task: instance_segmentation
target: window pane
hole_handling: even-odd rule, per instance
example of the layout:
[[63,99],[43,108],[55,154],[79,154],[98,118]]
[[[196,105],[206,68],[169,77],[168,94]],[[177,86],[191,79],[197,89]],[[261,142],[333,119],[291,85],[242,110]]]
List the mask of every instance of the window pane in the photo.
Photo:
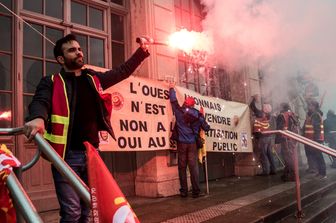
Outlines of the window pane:
[[72,1],[71,4],[71,20],[72,22],[84,25],[87,25],[87,15],[86,6],[82,4],[77,3]]
[[111,0],[111,2],[121,5],[123,5],[123,0]]
[[124,45],[123,44],[113,43],[112,44],[112,66],[115,67],[119,66],[121,64],[125,61],[124,49]]
[[10,94],[0,94],[0,128],[5,128],[14,127],[12,126],[11,125],[12,117],[11,98]]
[[180,82],[184,82],[188,81],[186,79],[186,74],[185,70],[186,70],[185,66],[185,62],[181,61],[178,61],[178,69]]
[[42,14],[43,12],[42,7],[43,9],[42,5],[43,1],[41,0],[23,0],[23,8],[27,10]]
[[[42,57],[42,36],[35,31],[31,28],[28,25],[24,24],[24,28],[23,39],[24,37],[23,44],[23,51],[24,55],[29,55],[33,56]],[[43,33],[42,30],[42,26],[34,24],[31,25],[40,32]]]
[[1,32],[0,39],[0,50],[9,51],[11,51],[12,45],[11,40],[12,26],[11,22],[11,18],[9,18],[4,16],[0,16],[0,34]]
[[88,40],[87,36],[80,35],[76,34],[76,37],[81,47],[82,51],[84,55],[84,63],[87,63],[88,53]]
[[189,89],[193,91],[197,92],[196,85],[193,83],[188,83],[188,89]]
[[193,83],[195,82],[195,73],[196,71],[194,66],[190,64],[188,64],[187,67],[186,76],[187,74],[187,81]]
[[24,118],[28,116],[28,106],[31,102],[33,97],[31,96],[24,96],[23,98],[23,102]]
[[[0,0],[1,3],[7,7],[7,8],[12,9],[12,7],[11,0]],[[10,13],[8,10],[1,6],[0,8],[0,12],[7,14],[11,14]]]
[[123,42],[124,40],[124,27],[123,16],[118,15],[114,14],[112,14],[111,17],[111,23],[112,29],[111,27],[112,33],[112,39],[114,40]]
[[103,11],[101,10],[90,7],[89,10],[89,18],[90,18],[89,22],[89,26],[93,28],[97,28],[98,29],[103,30]]
[[34,93],[37,85],[39,82],[42,76],[42,61],[35,60],[31,59],[24,58],[23,61],[23,89],[25,93]]
[[90,64],[102,67],[104,67],[104,40],[90,37]]
[[45,3],[46,4],[45,9],[46,7],[45,11],[46,15],[61,19],[63,19],[63,0],[46,0]]
[[[46,34],[47,38],[54,42],[54,43],[59,39],[63,37],[63,31],[61,30],[54,29],[47,27],[46,30]],[[49,59],[55,59],[54,56],[53,52],[54,46],[50,42],[46,40],[46,57]]]
[[47,62],[46,65],[46,75],[49,76],[53,74],[55,74],[59,73],[61,68],[59,64],[57,63]]
[[[210,88],[209,80],[207,80],[205,76],[206,76],[206,75],[199,72],[196,73],[199,78],[200,89],[200,93],[203,95],[209,95],[209,90],[212,90],[208,88]],[[210,96],[214,96],[216,95],[212,95]]]
[[11,90],[11,63],[10,61],[11,59],[10,55],[8,55],[0,53],[0,72],[1,76],[0,87],[1,90]]

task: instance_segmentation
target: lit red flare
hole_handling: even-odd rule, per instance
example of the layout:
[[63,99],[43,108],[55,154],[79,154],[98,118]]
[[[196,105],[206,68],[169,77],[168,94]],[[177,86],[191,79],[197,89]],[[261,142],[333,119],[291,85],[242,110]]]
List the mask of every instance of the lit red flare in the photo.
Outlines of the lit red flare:
[[140,43],[151,45],[163,45],[168,46],[179,49],[186,53],[190,55],[195,55],[195,53],[200,52],[208,54],[211,54],[213,50],[212,41],[212,40],[209,36],[204,33],[192,31],[189,31],[185,29],[172,33],[168,38],[168,41],[164,42],[164,41],[161,42],[156,40],[151,37],[145,36],[141,36],[136,38],[136,42],[142,44]]
[[205,52],[209,54],[213,51],[212,42],[211,38],[204,33],[197,32],[193,31],[189,31],[185,29],[183,29],[170,35],[168,39],[168,45],[175,48],[179,49],[187,53],[188,54],[193,53],[193,51],[201,51]]
[[6,111],[4,112],[0,112],[0,120],[11,120],[11,111]]

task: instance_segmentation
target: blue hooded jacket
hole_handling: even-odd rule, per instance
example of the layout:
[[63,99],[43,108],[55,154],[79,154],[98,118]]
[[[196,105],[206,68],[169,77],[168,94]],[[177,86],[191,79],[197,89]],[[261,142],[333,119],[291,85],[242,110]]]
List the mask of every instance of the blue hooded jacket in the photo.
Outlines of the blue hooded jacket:
[[177,131],[178,133],[178,137],[177,141],[181,143],[191,144],[196,142],[196,137],[198,134],[201,128],[205,131],[208,131],[210,128],[203,115],[196,109],[192,107],[188,107],[184,105],[182,106],[179,105],[176,97],[176,93],[174,89],[170,87],[169,95],[170,93],[170,100],[174,114],[175,114]]

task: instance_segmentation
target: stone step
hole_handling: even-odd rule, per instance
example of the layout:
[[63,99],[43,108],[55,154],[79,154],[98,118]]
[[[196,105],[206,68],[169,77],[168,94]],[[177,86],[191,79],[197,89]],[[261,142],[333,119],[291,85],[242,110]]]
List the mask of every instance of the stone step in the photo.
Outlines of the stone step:
[[[325,191],[325,193],[321,194],[321,197],[310,204],[305,206],[303,209],[304,216],[301,220],[302,223],[306,223],[325,222],[325,223],[330,222],[335,222],[336,216],[336,190],[335,188],[329,191]],[[296,217],[292,215],[290,215],[279,222],[281,222],[296,223],[297,221]]]
[[[304,215],[303,222],[321,222],[321,220],[315,221],[313,220],[317,220],[314,216],[318,216],[320,212],[322,213],[324,209],[329,209],[326,207],[333,203],[333,198],[327,199],[329,195],[335,193],[336,197],[336,182],[333,176],[332,179],[324,180],[315,180],[313,179],[302,185],[301,189],[301,193],[302,197],[301,202],[302,210]],[[287,196],[287,204],[268,214],[254,222],[272,223],[277,222],[284,222],[288,223],[293,222],[297,222],[296,214],[297,210],[297,203],[295,199],[295,190],[292,190],[289,195],[284,197],[285,200]],[[317,208],[318,204],[322,206],[321,208]],[[276,200],[274,203],[278,203]],[[324,203],[324,205],[321,204]]]
[[[211,222],[219,222],[224,223],[228,222],[253,223],[265,223],[284,222],[288,222],[286,218],[289,216],[296,220],[294,216],[296,212],[297,208],[296,198],[294,184],[292,188],[275,195],[266,198],[251,204],[225,214],[224,216],[221,216],[216,219],[212,219]],[[311,179],[307,178],[302,180],[301,191],[302,197],[301,202],[303,207],[305,208],[324,197],[329,197],[324,195],[335,193],[336,187],[336,176],[331,176],[327,179],[323,180],[319,180]],[[324,201],[327,203],[332,201],[328,201]]]

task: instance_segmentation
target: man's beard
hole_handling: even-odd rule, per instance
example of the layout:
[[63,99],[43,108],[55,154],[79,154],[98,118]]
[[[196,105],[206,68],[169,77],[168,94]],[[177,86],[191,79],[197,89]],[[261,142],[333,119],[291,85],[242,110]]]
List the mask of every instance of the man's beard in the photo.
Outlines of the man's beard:
[[[70,70],[74,70],[79,69],[83,67],[84,63],[85,62],[77,60],[81,57],[78,57],[72,60],[68,59],[65,58],[64,65]],[[83,61],[83,58],[82,59]]]

